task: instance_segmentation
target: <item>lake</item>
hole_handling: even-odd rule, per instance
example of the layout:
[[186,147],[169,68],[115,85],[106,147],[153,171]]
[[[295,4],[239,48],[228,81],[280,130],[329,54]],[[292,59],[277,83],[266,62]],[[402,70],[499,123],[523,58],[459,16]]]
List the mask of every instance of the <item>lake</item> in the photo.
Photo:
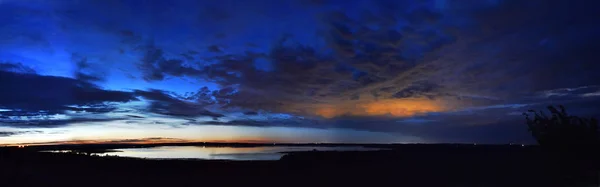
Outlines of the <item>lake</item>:
[[155,159],[199,159],[222,160],[279,160],[285,153],[283,152],[311,151],[315,150],[320,151],[361,151],[382,150],[378,148],[369,148],[357,146],[332,147],[294,146],[243,147],[217,147],[195,146],[161,146],[157,147],[113,149],[118,152],[111,152],[96,154],[98,155],[105,156],[109,155],[112,156],[129,157]]

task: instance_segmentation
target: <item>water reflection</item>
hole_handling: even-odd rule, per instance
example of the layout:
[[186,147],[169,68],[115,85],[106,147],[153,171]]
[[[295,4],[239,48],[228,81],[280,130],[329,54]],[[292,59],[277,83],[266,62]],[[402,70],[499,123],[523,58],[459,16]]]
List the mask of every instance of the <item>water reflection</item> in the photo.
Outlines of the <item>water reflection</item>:
[[308,151],[316,150],[321,151],[345,151],[356,150],[360,151],[377,150],[376,148],[354,147],[293,147],[289,146],[285,147],[281,146],[275,147],[215,147],[193,146],[160,146],[162,147],[137,148],[115,149],[119,152],[113,152],[98,154],[101,155],[105,155],[125,157],[131,157],[155,159],[203,159],[226,160],[278,160],[285,154],[281,152]]

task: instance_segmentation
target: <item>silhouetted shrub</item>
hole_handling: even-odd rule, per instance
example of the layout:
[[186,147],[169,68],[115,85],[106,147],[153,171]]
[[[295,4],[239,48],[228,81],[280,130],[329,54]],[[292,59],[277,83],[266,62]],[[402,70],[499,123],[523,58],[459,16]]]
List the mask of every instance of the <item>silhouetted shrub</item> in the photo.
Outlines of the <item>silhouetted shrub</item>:
[[542,111],[537,112],[533,110],[529,110],[528,112],[533,114],[533,120],[527,112],[522,114],[526,116],[527,124],[533,136],[541,146],[546,147],[566,149],[571,148],[589,147],[590,146],[597,148],[600,144],[600,135],[598,127],[598,121],[594,118],[584,118],[568,115],[564,107],[559,105],[559,110],[552,106],[547,106],[551,113],[551,117],[548,116]]

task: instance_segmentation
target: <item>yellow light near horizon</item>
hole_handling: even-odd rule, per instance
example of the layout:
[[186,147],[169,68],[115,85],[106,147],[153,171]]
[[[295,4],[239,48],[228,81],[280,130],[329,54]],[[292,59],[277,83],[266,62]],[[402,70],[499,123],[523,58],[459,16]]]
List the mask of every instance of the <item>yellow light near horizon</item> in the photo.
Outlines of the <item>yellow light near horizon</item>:
[[397,117],[409,117],[430,112],[438,112],[447,110],[447,108],[443,102],[426,99],[388,99],[386,100],[381,100],[369,102],[361,102],[350,104],[331,105],[321,106],[316,110],[315,114],[327,118],[331,118],[343,115],[362,116],[376,116],[389,115]]

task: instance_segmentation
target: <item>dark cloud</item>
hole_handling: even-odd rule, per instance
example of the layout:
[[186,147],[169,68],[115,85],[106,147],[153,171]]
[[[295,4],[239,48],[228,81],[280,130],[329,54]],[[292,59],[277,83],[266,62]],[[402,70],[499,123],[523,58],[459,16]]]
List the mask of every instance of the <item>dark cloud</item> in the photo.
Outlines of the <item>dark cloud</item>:
[[194,77],[201,73],[200,71],[186,65],[184,60],[176,59],[167,59],[164,55],[163,50],[153,45],[148,45],[141,48],[144,54],[138,67],[139,67],[143,74],[143,79],[150,81],[156,81],[165,79],[166,75],[181,77],[182,76],[190,76]]
[[[182,60],[165,58],[162,50],[155,47],[148,48],[141,67],[149,80],[161,80],[168,76],[179,77],[191,77],[218,83],[225,91],[212,92],[217,102],[225,107],[240,107],[252,110],[262,110],[303,114],[312,109],[305,106],[348,101],[368,101],[374,99],[401,99],[424,98],[454,102],[458,108],[474,105],[498,104],[522,97],[528,93],[552,89],[575,84],[583,86],[597,83],[591,49],[595,48],[597,37],[590,35],[594,40],[578,40],[570,45],[566,45],[570,38],[577,38],[567,33],[568,27],[558,27],[566,24],[566,20],[577,20],[569,25],[591,32],[589,17],[578,19],[585,14],[549,13],[561,6],[561,2],[555,1],[547,2],[535,1],[524,3],[509,1],[496,5],[482,3],[466,9],[449,2],[446,7],[434,9],[419,3],[376,3],[378,11],[365,10],[359,17],[336,11],[325,13],[321,20],[324,24],[320,38],[333,53],[327,53],[312,46],[299,44],[292,35],[285,35],[266,53],[255,53],[218,55],[210,59],[215,63],[192,63]],[[567,47],[550,49],[539,45],[543,38],[564,43]],[[274,67],[267,72],[255,66],[258,60],[266,60]],[[586,66],[571,66],[563,62],[574,60]],[[538,5],[544,9],[541,13],[534,13],[529,9]],[[510,13],[526,18],[510,22],[507,17],[515,17]],[[574,7],[562,6],[574,9],[583,5],[575,2]],[[585,76],[568,76],[582,72]],[[555,76],[550,76],[551,72],[562,72]],[[560,18],[554,23],[548,18]],[[593,13],[590,8],[583,8],[589,13]],[[552,52],[560,48],[561,54]],[[501,98],[502,101],[484,98]],[[551,82],[548,77],[556,77]]]
[[247,111],[249,112],[244,112],[244,115],[258,115],[259,113],[255,111]]
[[216,45],[212,45],[208,47],[208,51],[210,52],[217,53],[221,53],[222,51],[220,47]]
[[0,119],[0,126],[4,126],[20,128],[52,128],[63,127],[69,125],[69,124],[95,122],[107,122],[120,120],[124,120],[127,118],[81,118],[59,119],[51,119],[47,118],[45,119],[32,119],[20,120]]
[[350,96],[350,100],[359,100],[360,99],[360,95],[359,94],[355,94]]
[[0,137],[6,137],[18,134],[17,132],[10,132],[0,131]]
[[44,133],[41,131],[0,131],[0,137],[7,137],[16,135],[27,134],[35,134]]
[[301,127],[322,128],[328,128],[326,127],[319,127],[312,125],[316,123],[309,121],[300,120],[280,119],[260,120],[242,119],[237,120],[225,121],[204,121],[190,122],[187,124],[196,125],[212,125],[235,126],[240,126],[263,127]]
[[0,71],[0,86],[4,90],[10,91],[0,93],[0,105],[3,107],[25,109],[54,110],[59,110],[64,109],[66,105],[81,105],[100,104],[104,102],[124,102],[136,100],[132,94],[125,92],[104,90],[93,84],[79,80],[61,77],[47,76],[32,74],[20,74],[4,71]]
[[[35,74],[22,74],[4,71],[0,71],[0,87],[11,92],[0,92],[0,107],[12,110],[0,112],[0,121],[4,126],[25,127],[57,127],[75,123],[121,120],[126,118],[72,118],[68,116],[53,116],[57,114],[64,114],[68,111],[88,115],[99,115],[115,111],[118,108],[105,102],[125,102],[137,100],[137,95],[151,101],[150,105],[146,110],[153,113],[182,117],[193,117],[204,116],[216,118],[225,116],[203,108],[212,102],[211,93],[205,86],[197,92],[185,97],[172,96],[165,92],[158,90],[126,92],[104,90],[89,82],[102,79],[88,79],[84,77],[80,79],[72,79],[63,77],[43,76]],[[77,60],[79,68],[88,68],[85,58]],[[141,118],[139,117],[128,116],[132,118]],[[186,99],[192,101],[184,101]]]
[[434,99],[439,96],[445,96],[437,91],[440,89],[440,85],[425,81],[417,81],[395,93],[392,97],[399,98],[414,98],[425,97],[430,99]]
[[182,117],[211,117],[215,118],[224,117],[224,115],[210,111],[204,108],[210,103],[200,103],[196,101],[185,101],[170,95],[164,91],[158,90],[143,91],[141,90],[135,90],[134,94],[150,101],[150,105],[147,109],[148,111],[153,113],[173,116]]
[[[537,107],[549,104],[564,104],[583,115],[598,115],[597,107],[600,63],[596,62],[600,44],[597,2],[586,1],[535,0],[475,1],[467,3],[459,1],[377,1],[353,2],[304,0],[301,18],[317,24],[306,24],[301,20],[283,25],[274,23],[288,18],[287,14],[274,16],[258,3],[229,3],[230,8],[211,3],[201,6],[185,1],[174,3],[157,2],[151,6],[165,8],[164,14],[154,14],[150,22],[137,23],[140,18],[121,6],[124,1],[109,3],[97,0],[88,7],[59,10],[55,17],[63,19],[64,29],[81,28],[91,31],[107,32],[119,40],[121,53],[142,53],[137,66],[146,81],[160,81],[172,78],[192,79],[216,84],[216,91],[204,87],[193,93],[180,95],[163,90],[137,90],[132,93],[104,90],[91,83],[102,81],[103,73],[94,71],[86,57],[74,57],[76,68],[75,79],[35,75],[32,70],[20,65],[0,63],[0,86],[10,92],[0,92],[0,107],[21,108],[26,110],[4,112],[0,119],[7,121],[9,115],[36,118],[41,110],[51,111],[42,115],[62,114],[62,110],[81,112],[104,113],[115,110],[110,106],[101,105],[104,101],[125,102],[140,97],[150,101],[148,112],[183,118],[204,117],[220,118],[209,122],[190,121],[199,124],[333,128],[345,128],[382,132],[401,132],[434,141],[466,142],[522,141],[527,132],[521,131],[520,117],[513,115],[523,108],[517,106]],[[351,108],[377,101],[403,101],[423,98],[449,105],[437,115],[416,112],[414,118],[391,116],[381,112],[371,117],[366,110],[324,119],[313,115],[325,105]],[[46,38],[36,32],[15,33],[11,26],[4,30],[26,38],[25,43],[43,44]],[[176,47],[158,41],[161,35],[174,31],[178,33],[183,26],[188,33],[200,33],[206,38],[195,38],[182,34],[169,35]],[[245,32],[256,28],[266,29],[258,35],[281,35],[279,40],[259,43],[263,38]],[[238,119],[220,119],[228,111],[261,111],[257,116],[255,112],[248,112]],[[283,119],[253,120],[271,113],[288,113],[295,117]],[[0,21],[4,25],[23,27],[19,16]],[[88,15],[103,15],[102,8],[111,8],[116,16],[103,16],[101,21]],[[152,33],[143,33],[135,27],[152,28]],[[177,4],[185,5],[185,9],[170,11]],[[2,8],[11,14],[19,12],[7,6]],[[146,14],[156,10],[138,6]],[[34,10],[19,14],[41,14]],[[254,24],[259,21],[269,23],[269,26]],[[308,29],[295,32],[297,25]],[[238,46],[225,40],[239,40]],[[300,32],[317,34],[304,36]],[[96,106],[91,108],[66,106]],[[188,11],[199,15],[189,16]],[[313,11],[303,10],[318,7]],[[274,44],[265,49],[269,42]],[[185,42],[178,36],[185,36]]]
[[[335,82],[345,77],[350,77],[350,74],[332,73],[328,72],[334,69],[333,60],[328,57],[319,55],[311,48],[299,46],[287,47],[280,45],[267,54],[256,54],[220,56],[216,58],[220,62],[200,69],[188,67],[182,69],[178,71],[163,70],[157,73],[147,73],[150,74],[164,76],[164,75],[175,76],[185,75],[214,81],[224,86],[224,90],[212,93],[219,101],[227,106],[237,106],[252,109],[265,109],[276,110],[285,103],[291,103],[291,101],[303,99],[307,90],[314,90],[315,92],[330,92],[334,84],[339,84],[344,87],[351,86],[355,86],[359,83],[341,83]],[[253,65],[255,61],[262,58],[266,58],[271,62],[274,67],[272,71],[265,71],[258,69]],[[172,67],[182,67],[181,63],[177,64],[173,64]]]
[[105,76],[101,75],[101,72],[97,72],[98,67],[92,67],[92,64],[89,63],[86,57],[82,56],[78,54],[72,54],[71,59],[71,61],[75,64],[75,68],[74,75],[75,79],[85,82],[98,82],[103,81]]
[[134,115],[125,115],[128,117],[142,119],[140,118],[144,118],[146,117]]
[[24,65],[21,63],[14,63],[4,62],[0,62],[0,71],[5,71],[19,73],[31,74],[35,74],[36,72],[35,70],[29,67]]
[[56,114],[65,114],[66,111],[95,113],[96,114],[106,113],[114,110],[115,108],[105,102],[125,102],[137,100],[131,93],[126,92],[105,90],[85,80],[80,80],[62,77],[46,76],[29,73],[25,74],[6,71],[0,71],[0,88],[7,91],[0,92],[0,107],[10,111],[0,112],[0,123],[3,125],[21,127],[52,127],[65,125],[72,122],[85,121],[94,121],[95,119],[84,120],[84,119],[54,119]]
[[194,60],[194,59],[193,55],[188,54],[186,53],[182,53],[181,56],[183,56],[185,60],[192,61],[190,60]]
[[[411,13],[416,15],[412,21],[417,23],[410,25],[412,29],[411,37],[405,42],[406,30],[398,29],[397,25],[387,25],[386,15],[378,15],[370,18],[372,23],[378,25],[381,29],[374,29],[357,24],[360,20],[350,18],[343,13],[335,12],[323,20],[327,25],[329,32],[321,37],[329,46],[337,52],[333,54],[324,53],[311,46],[290,44],[295,42],[293,36],[284,36],[266,53],[251,53],[232,55],[219,55],[213,58],[216,63],[206,64],[191,64],[182,60],[166,60],[161,50],[153,47],[147,49],[140,68],[149,80],[163,80],[166,76],[183,77],[192,77],[215,82],[226,89],[236,88],[229,94],[213,94],[217,101],[225,107],[240,107],[253,110],[261,109],[276,112],[306,113],[305,104],[320,104],[324,101],[333,102],[341,100],[361,100],[361,95],[379,87],[389,87],[401,89],[415,81],[417,75],[405,79],[397,85],[378,85],[397,80],[399,75],[422,71],[417,69],[416,61],[420,58],[402,53],[408,50],[417,50],[421,53],[428,53],[453,42],[451,34],[432,30],[415,31],[423,27],[421,23],[433,24],[431,19],[441,19],[441,14],[428,9],[418,9]],[[257,68],[254,63],[260,60],[266,60],[273,68],[267,71]],[[433,90],[423,90],[417,94],[429,97],[441,95],[425,92]],[[393,98],[393,91],[403,93],[398,90],[393,89],[382,97]],[[413,42],[419,42],[422,46],[417,49],[412,49]],[[396,15],[395,19],[403,19]],[[427,15],[424,19],[420,15]],[[218,48],[214,45],[209,48]]]

